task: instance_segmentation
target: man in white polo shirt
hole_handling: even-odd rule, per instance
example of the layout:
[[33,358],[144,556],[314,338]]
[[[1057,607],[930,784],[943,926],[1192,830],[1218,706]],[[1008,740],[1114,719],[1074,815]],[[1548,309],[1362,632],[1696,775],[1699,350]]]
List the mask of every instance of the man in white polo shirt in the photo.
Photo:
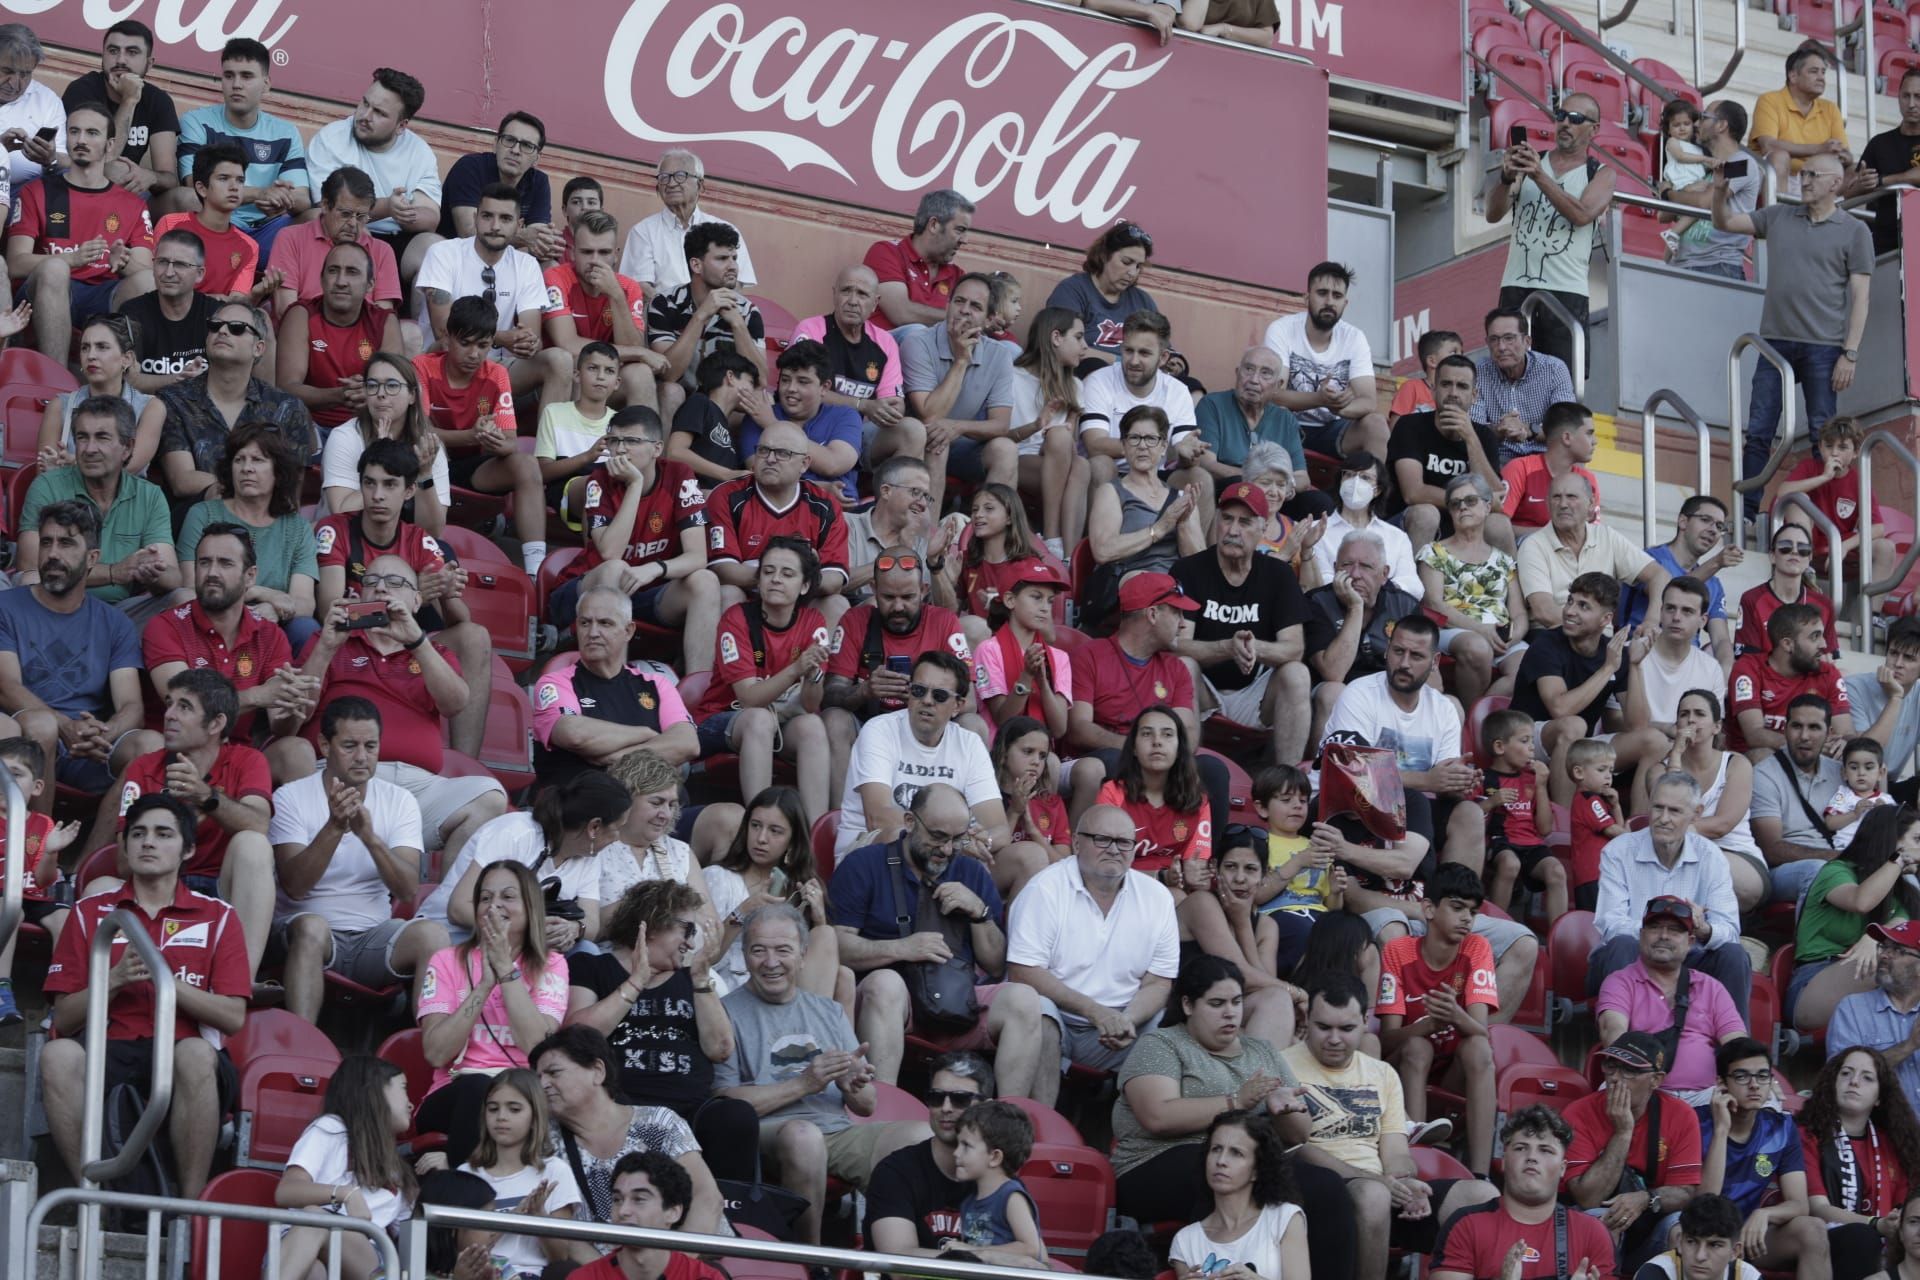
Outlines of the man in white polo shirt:
[[1097,1070],[1118,1071],[1143,1029],[1157,1023],[1179,969],[1180,943],[1171,893],[1150,876],[1130,869],[1135,853],[1134,819],[1117,806],[1095,805],[1083,814],[1073,838],[1073,857],[1053,864],[1033,877],[1012,904],[1008,934],[1008,979],[1032,986],[1060,1011],[1062,1057]]

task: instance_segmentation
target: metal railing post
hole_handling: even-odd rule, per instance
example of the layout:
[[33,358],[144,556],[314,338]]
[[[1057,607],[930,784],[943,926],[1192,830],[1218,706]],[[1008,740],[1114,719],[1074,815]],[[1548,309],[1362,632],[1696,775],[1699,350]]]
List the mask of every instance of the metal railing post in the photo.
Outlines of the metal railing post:
[[1732,9],[1734,21],[1733,50],[1726,65],[1718,76],[1707,82],[1701,78],[1700,64],[1704,56],[1699,0],[1694,0],[1694,44],[1696,71],[1695,86],[1704,98],[1722,90],[1730,83],[1745,54],[1747,46],[1747,0],[1733,0]]
[[[1653,95],[1663,104],[1673,99],[1673,91],[1626,60],[1584,29],[1580,23],[1544,0],[1522,0],[1563,30],[1569,36],[1593,52],[1609,65]],[[1614,23],[1625,19],[1638,0],[1631,0],[1614,19]],[[1563,65],[1553,67],[1556,75],[1563,73]],[[1564,64],[1564,54],[1557,61]]]
[[1519,309],[1527,319],[1530,333],[1534,325],[1533,313],[1544,308],[1567,328],[1572,336],[1574,358],[1569,371],[1577,399],[1584,402],[1586,375],[1586,335],[1584,326],[1576,322],[1565,306],[1549,293],[1536,289],[1522,300]]
[[23,918],[23,892],[28,802],[10,772],[0,768],[0,795],[4,795],[7,811],[4,837],[5,859],[4,875],[0,880],[0,935],[0,949],[13,942]]
[[[1734,510],[1730,513],[1732,545],[1744,547],[1746,530],[1744,494],[1762,490],[1782,464],[1797,432],[1798,396],[1797,380],[1789,362],[1758,334],[1750,332],[1741,335],[1732,344],[1728,361],[1730,458]],[[1756,477],[1746,477],[1744,451],[1745,415],[1740,376],[1740,356],[1751,347],[1759,357],[1774,365],[1781,379],[1781,418],[1776,424],[1773,448],[1766,465]]]
[[1658,542],[1656,513],[1657,491],[1656,438],[1659,427],[1656,408],[1663,403],[1674,411],[1695,433],[1697,444],[1696,493],[1711,494],[1711,444],[1708,427],[1703,418],[1674,390],[1662,388],[1653,392],[1645,402],[1642,413],[1643,531],[1643,546],[1652,547]]
[[1860,530],[1857,613],[1859,650],[1872,653],[1873,597],[1890,591],[1903,582],[1920,556],[1920,539],[1916,539],[1901,556],[1887,577],[1874,579],[1872,558],[1874,495],[1872,450],[1876,447],[1888,448],[1905,464],[1914,482],[1916,494],[1920,494],[1920,459],[1897,437],[1885,428],[1877,428],[1862,438],[1856,464],[1858,473],[1857,526]]
[[[80,1189],[90,1191],[129,1172],[145,1153],[170,1109],[173,1081],[176,994],[164,956],[149,936],[140,918],[124,907],[112,911],[101,923],[93,939],[89,955],[87,1018],[84,1043],[86,1057],[80,1179]],[[121,1150],[109,1159],[100,1159],[106,1098],[107,988],[114,934],[122,934],[153,976],[153,1063],[148,1103]],[[80,1280],[97,1280],[102,1265],[99,1200],[80,1203]]]
[[1801,509],[1809,516],[1811,527],[1821,532],[1826,538],[1829,552],[1830,570],[1829,595],[1836,619],[1843,616],[1845,586],[1843,568],[1843,558],[1839,545],[1841,540],[1837,524],[1816,507],[1808,495],[1803,493],[1791,493],[1783,496],[1776,501],[1772,509],[1774,528],[1778,528],[1780,513],[1790,507]]

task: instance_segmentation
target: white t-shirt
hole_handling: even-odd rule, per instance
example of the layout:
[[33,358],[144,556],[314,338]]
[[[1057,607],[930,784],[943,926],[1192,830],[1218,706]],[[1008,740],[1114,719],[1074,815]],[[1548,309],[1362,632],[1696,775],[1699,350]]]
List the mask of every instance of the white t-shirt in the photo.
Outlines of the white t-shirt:
[[[1010,426],[1018,428],[1039,420],[1045,408],[1039,379],[1027,370],[1017,367],[1012,370],[1013,390],[1013,403],[1010,414]],[[1042,451],[1046,430],[1059,425],[1072,425],[1064,414],[1057,415],[1039,431],[1019,442],[1018,449],[1021,456],[1038,455]],[[1084,404],[1084,383],[1079,394]]]
[[[275,920],[309,912],[323,915],[336,932],[360,932],[377,926],[392,918],[392,897],[369,850],[358,837],[348,833],[341,837],[324,873],[303,898],[291,898],[282,887],[277,894]],[[328,822],[329,811],[324,768],[303,779],[282,786],[273,793],[269,837],[272,845],[309,845]],[[417,861],[423,848],[421,815],[417,800],[406,789],[376,777],[368,780],[363,806],[370,812],[375,833],[401,861]]]
[[669,835],[651,847],[636,851],[624,842],[616,842],[606,847],[600,855],[599,901],[609,905],[615,902],[632,886],[644,881],[667,880],[676,881],[700,891],[701,882],[695,879],[696,862],[687,843]]
[[1244,1265],[1266,1280],[1282,1280],[1282,1239],[1288,1225],[1302,1211],[1296,1204],[1282,1203],[1264,1207],[1249,1230],[1237,1240],[1226,1243],[1217,1242],[1206,1235],[1203,1222],[1195,1222],[1183,1228],[1175,1235],[1169,1257],[1185,1264],[1200,1276],[1209,1276],[1237,1265]]
[[1636,670],[1643,682],[1647,702],[1653,722],[1672,724],[1676,717],[1680,698],[1691,689],[1704,689],[1719,692],[1724,691],[1726,678],[1710,651],[1691,647],[1679,663],[1669,665],[1656,645]]
[[[20,127],[30,138],[44,128],[56,130],[53,140],[56,152],[63,154],[67,151],[66,112],[60,93],[35,79],[15,100],[0,106],[0,132]],[[26,157],[24,150],[7,152],[10,192],[16,195],[27,182],[43,176],[42,167]]]
[[[1357,379],[1375,377],[1371,346],[1360,328],[1343,320],[1336,323],[1324,352],[1313,350],[1307,339],[1308,314],[1303,311],[1273,321],[1266,331],[1263,344],[1276,353],[1283,361],[1288,391],[1307,392],[1318,390],[1323,383],[1331,381],[1335,389],[1343,389]],[[1294,411],[1302,425],[1331,426],[1340,416],[1330,406]]]
[[878,716],[864,725],[855,741],[844,788],[836,853],[843,854],[858,846],[862,834],[870,829],[859,786],[880,781],[889,784],[893,803],[904,812],[920,788],[934,782],[948,783],[962,792],[969,807],[1000,799],[999,788],[986,747],[975,733],[950,723],[937,747],[923,747],[912,733],[907,709]]
[[599,903],[604,852],[562,860],[545,859],[546,839],[532,813],[510,812],[488,821],[473,833],[432,894],[420,905],[417,914],[447,926],[452,941],[458,943],[471,936],[471,932],[448,921],[447,909],[451,896],[469,869],[509,860],[535,870],[536,879],[559,878],[562,899],[581,899]]
[[[722,920],[746,901],[749,895],[746,883],[739,872],[716,866],[708,866],[703,869],[707,897],[715,912]],[[747,977],[739,935],[718,962],[711,966],[713,973],[735,987],[744,983]]]
[[[426,252],[415,281],[422,298],[419,322],[431,333],[425,302],[427,289],[446,291],[451,300],[484,294],[487,288],[482,275],[487,268],[478,255],[473,237],[440,241]],[[546,308],[547,294],[543,273],[537,259],[510,244],[493,268],[498,330],[514,328],[520,314],[531,310],[536,315],[535,332],[541,331],[538,317]],[[494,348],[494,359],[499,360],[503,348]]]
[[1324,736],[1345,732],[1362,736],[1371,746],[1395,749],[1400,769],[1424,773],[1436,763],[1461,757],[1461,719],[1453,704],[1442,692],[1422,683],[1414,711],[1405,711],[1393,700],[1386,672],[1376,672],[1348,683],[1329,714]]
[[[1419,599],[1424,597],[1424,586],[1419,576],[1410,539],[1403,531],[1382,519],[1376,517],[1366,527],[1367,531],[1379,535],[1386,551],[1386,566],[1391,583]],[[1336,510],[1328,516],[1325,532],[1312,550],[1323,583],[1332,583],[1339,545],[1346,534],[1354,528],[1342,511]]]
[[1166,414],[1170,427],[1170,439],[1198,428],[1196,412],[1191,392],[1185,384],[1164,373],[1156,373],[1153,385],[1144,397],[1138,395],[1127,385],[1121,364],[1117,360],[1082,381],[1081,435],[1091,431],[1103,431],[1112,439],[1119,439],[1121,422],[1127,413],[1137,406],[1156,406]]
[[[328,1186],[357,1185],[350,1170],[348,1137],[344,1121],[337,1115],[323,1114],[308,1125],[297,1140],[288,1157],[287,1165],[304,1169],[314,1182]],[[360,1186],[373,1225],[385,1230],[407,1213],[409,1207],[397,1191],[389,1189],[372,1189]]]
[[1160,882],[1142,872],[1128,871],[1110,912],[1103,913],[1084,884],[1077,858],[1070,856],[1038,872],[1012,902],[1007,933],[1007,963],[1045,968],[1071,989],[1107,1008],[1123,1009],[1137,993],[1146,974],[1173,979],[1178,973],[1180,957],[1179,932],[1172,895]]
[[[322,462],[322,488],[341,487],[358,492],[361,483],[356,465],[367,447],[360,421],[356,418],[342,423],[330,431],[323,447]],[[444,503],[452,499],[446,449],[442,448],[435,452],[431,473],[435,492]],[[323,492],[321,511],[328,511]]]
[[[547,1217],[579,1216],[560,1212],[584,1203],[575,1177],[567,1160],[549,1155],[541,1167],[526,1166],[512,1175],[497,1177],[472,1164],[462,1164],[458,1171],[479,1177],[492,1185],[495,1197],[493,1208],[499,1212],[514,1212],[543,1180],[553,1185],[546,1201]],[[517,1280],[521,1277],[540,1275],[548,1263],[538,1237],[504,1233],[496,1239],[488,1252],[501,1271],[501,1280]]]
[[[362,144],[354,134],[352,117],[331,122],[315,133],[305,149],[312,202],[320,204],[325,180],[340,167],[356,167],[371,178],[377,196],[388,199],[396,189],[404,191],[417,200],[438,204],[442,202],[442,184],[434,151],[419,135],[404,127],[383,150],[375,151]],[[371,222],[366,230],[375,235],[390,236],[399,233],[399,224],[391,217]]]

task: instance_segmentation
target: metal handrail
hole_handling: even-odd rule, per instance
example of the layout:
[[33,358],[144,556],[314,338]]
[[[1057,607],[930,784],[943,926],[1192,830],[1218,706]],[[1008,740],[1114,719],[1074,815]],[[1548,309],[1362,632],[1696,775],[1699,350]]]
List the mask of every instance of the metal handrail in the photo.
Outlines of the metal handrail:
[[[69,1203],[78,1203],[83,1215],[107,1207],[145,1211],[151,1224],[156,1213],[185,1217],[202,1216],[210,1219],[207,1241],[209,1255],[204,1270],[207,1280],[220,1280],[220,1221],[226,1219],[322,1229],[335,1238],[343,1232],[361,1235],[369,1239],[381,1257],[387,1280],[401,1280],[400,1252],[387,1232],[367,1220],[348,1215],[242,1204],[231,1204],[78,1188],[63,1188],[40,1197],[29,1214],[25,1239],[35,1241],[45,1220],[53,1211]],[[84,1236],[81,1243],[81,1275],[97,1274],[101,1250],[88,1247]],[[160,1250],[150,1248],[145,1259],[146,1280],[158,1280],[162,1260]],[[267,1277],[279,1275],[279,1241],[269,1239]],[[329,1249],[328,1280],[339,1280],[339,1248]],[[257,1280],[258,1272],[252,1272],[241,1280]],[[531,1235],[523,1224],[513,1229]],[[412,1275],[426,1277],[423,1268]],[[511,1214],[525,1224],[525,1216]]]
[[[1743,495],[1762,490],[1783,463],[1797,432],[1798,398],[1797,380],[1791,365],[1773,346],[1755,332],[1741,334],[1732,344],[1728,361],[1730,460],[1734,496],[1730,535],[1732,545],[1744,547],[1746,533]],[[1774,365],[1781,378],[1781,421],[1777,423],[1773,451],[1759,475],[1750,478],[1744,475],[1745,408],[1743,403],[1740,373],[1740,358],[1747,348],[1754,349],[1759,357]]]
[[412,1218],[399,1224],[410,1277],[425,1277],[427,1228],[466,1229],[588,1242],[616,1247],[626,1245],[685,1253],[789,1263],[862,1273],[876,1272],[951,1280],[1059,1280],[1055,1271],[966,1262],[938,1256],[910,1256],[737,1237],[721,1237],[682,1231],[620,1226],[596,1222],[419,1203]]
[[[1606,63],[1656,96],[1664,104],[1676,97],[1671,89],[1641,71],[1587,32],[1581,24],[1544,0],[1522,0],[1577,41],[1602,58]],[[1621,18],[1625,18],[1627,10],[1622,10]]]
[[10,772],[0,768],[0,795],[4,796],[7,814],[4,837],[5,858],[4,869],[0,871],[0,951],[12,944],[23,918],[24,861],[26,845],[27,800]]
[[1628,19],[1638,4],[1638,0],[1627,0],[1619,12],[1610,18],[1605,13],[1605,0],[1596,0],[1596,30],[1605,30],[1623,23]]
[[1527,321],[1530,332],[1533,325],[1533,312],[1544,308],[1567,328],[1573,339],[1573,360],[1569,370],[1577,400],[1584,401],[1586,377],[1586,335],[1583,326],[1575,320],[1565,306],[1548,292],[1536,289],[1525,297],[1518,308]]
[[1698,451],[1696,493],[1711,494],[1711,442],[1707,422],[1676,392],[1665,387],[1654,391],[1647,399],[1642,410],[1643,546],[1651,547],[1657,544],[1657,488],[1655,438],[1660,427],[1655,408],[1663,403],[1677,414],[1695,433]]
[[1708,82],[1703,75],[1704,45],[1701,0],[1692,0],[1691,16],[1694,71],[1694,84],[1703,98],[1720,91],[1728,85],[1744,57],[1747,44],[1747,29],[1746,0],[1734,0],[1732,7],[1734,18],[1733,50],[1728,62],[1719,75]]
[[1911,543],[1888,576],[1882,579],[1873,579],[1872,516],[1874,509],[1872,449],[1877,446],[1887,447],[1904,463],[1913,479],[1916,493],[1920,493],[1920,461],[1899,438],[1883,427],[1867,433],[1860,442],[1856,464],[1858,475],[1857,526],[1860,530],[1856,647],[1867,653],[1872,652],[1872,599],[1893,589],[1903,582],[1920,556],[1920,538]]
[[1875,81],[1877,74],[1873,54],[1873,24],[1871,20],[1873,0],[1862,0],[1860,12],[1853,21],[1836,26],[1834,33],[1836,88],[1837,106],[1843,118],[1847,115],[1846,73],[1837,56],[1839,42],[1858,33],[1861,41],[1861,67],[1865,100],[1864,117],[1866,136],[1870,138],[1875,134]]
[[1824,535],[1828,545],[1830,565],[1828,596],[1836,618],[1842,615],[1844,591],[1843,555],[1840,550],[1841,535],[1835,522],[1818,509],[1806,493],[1783,494],[1772,507],[1773,527],[1776,531],[1779,524],[1778,515],[1788,507],[1797,507],[1807,513],[1813,527]]
[[[85,1108],[83,1121],[81,1181],[88,1187],[125,1176],[145,1153],[169,1109],[173,1090],[174,1040],[177,996],[166,961],[159,947],[150,938],[142,921],[127,908],[117,908],[102,921],[91,943],[87,995]],[[108,1004],[107,982],[111,966],[111,947],[115,933],[124,934],[149,971],[154,992],[153,1033],[153,1062],[149,1101],[120,1152],[104,1160],[99,1157],[104,1122]]]

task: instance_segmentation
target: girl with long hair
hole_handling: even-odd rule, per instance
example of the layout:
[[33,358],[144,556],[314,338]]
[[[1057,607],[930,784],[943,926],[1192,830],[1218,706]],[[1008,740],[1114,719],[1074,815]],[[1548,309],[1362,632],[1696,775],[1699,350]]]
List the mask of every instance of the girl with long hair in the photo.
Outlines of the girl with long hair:
[[246,528],[255,551],[257,576],[245,599],[255,616],[283,625],[296,651],[320,629],[314,617],[319,566],[313,523],[299,514],[303,466],[276,426],[258,419],[241,422],[228,436],[219,469],[222,497],[207,498],[188,507],[175,545],[186,591],[195,589],[197,548],[202,530],[211,523],[234,523]]
[[1192,892],[1209,887],[1211,876],[1209,866],[1213,848],[1211,812],[1184,723],[1166,704],[1157,704],[1141,712],[1130,727],[1120,751],[1117,776],[1102,784],[1095,803],[1123,808],[1135,823],[1136,853],[1132,869],[1157,875],[1168,886]]
[[807,954],[802,964],[801,987],[816,994],[838,998],[840,968],[837,935],[827,915],[825,888],[815,866],[807,818],[798,793],[789,787],[768,787],[754,795],[734,839],[721,860],[704,870],[708,901],[721,918],[721,957],[714,970],[730,988],[744,984],[747,976],[739,939],[746,919],[763,906],[784,901],[799,908],[808,926]]
[[1255,901],[1265,872],[1266,832],[1235,826],[1214,851],[1212,862],[1213,892],[1188,892],[1176,908],[1184,961],[1194,955],[1207,954],[1229,960],[1240,968],[1245,985],[1245,1016],[1247,1033],[1284,1049],[1294,1038],[1293,996],[1287,985],[1276,976],[1280,928],[1271,916],[1260,912]]
[[1033,316],[1025,347],[1014,365],[1014,402],[1011,433],[1019,444],[1020,461],[1019,488],[1025,493],[1039,492],[1042,514],[1042,531],[1050,551],[1061,561],[1084,534],[1090,469],[1078,446],[1078,427],[1083,389],[1076,370],[1086,356],[1085,324],[1079,314],[1065,307],[1049,306]]
[[1888,925],[1920,918],[1920,894],[1910,878],[1920,866],[1920,812],[1905,805],[1877,805],[1860,822],[1851,841],[1822,867],[1807,890],[1796,924],[1795,965],[1784,1004],[1796,1027],[1806,1030],[1827,1026],[1838,1002],[1848,994],[1873,989],[1879,944],[1866,933],[1870,924]]
[[417,1016],[422,1032],[422,1051],[436,1070],[430,1091],[419,1106],[420,1128],[447,1134],[447,1160],[454,1167],[468,1159],[480,1136],[479,1116],[491,1075],[504,1068],[528,1066],[527,1050],[552,1034],[567,1010],[568,970],[564,955],[548,948],[542,890],[531,869],[515,860],[489,864],[473,882],[470,903],[476,932],[470,939],[435,953],[422,983]]
[[1920,1129],[1891,1065],[1880,1051],[1856,1045],[1830,1058],[1821,1070],[1799,1118],[1811,1214],[1829,1224],[1828,1238],[1835,1276],[1840,1280],[1858,1280],[1879,1270],[1885,1241],[1898,1231],[1899,1214],[1908,1199],[1912,1172],[1920,1169]]
[[1886,1262],[1889,1280],[1920,1280],[1920,1193],[1911,1193],[1906,1199],[1901,1211],[1896,1235],[1888,1242]]
[[1013,716],[1001,724],[989,753],[1012,835],[1010,843],[995,855],[991,874],[1004,902],[1011,900],[1035,874],[1071,854],[1071,823],[1067,807],[1052,780],[1060,767],[1052,755],[1052,740],[1045,725],[1028,716]]
[[1284,1142],[1264,1110],[1234,1110],[1215,1115],[1206,1132],[1204,1174],[1214,1208],[1205,1218],[1178,1231],[1171,1246],[1170,1259],[1178,1280],[1200,1277],[1232,1277],[1236,1280],[1279,1280],[1310,1275],[1307,1232]]
[[475,891],[481,874],[490,866],[509,861],[530,868],[543,900],[547,881],[558,881],[554,901],[567,909],[546,916],[544,937],[548,946],[565,953],[600,936],[604,861],[618,846],[619,832],[633,802],[628,790],[603,770],[588,769],[542,790],[531,812],[514,811],[492,819],[477,829],[448,869],[439,887],[422,903],[417,914],[445,923],[454,942],[468,941],[475,926]]
[[426,417],[420,386],[411,362],[403,355],[378,351],[369,358],[364,378],[366,401],[355,417],[330,431],[322,452],[323,512],[340,513],[362,509],[357,463],[366,445],[377,439],[397,439],[415,449],[424,476],[405,518],[436,536],[444,529],[451,486],[447,457]]
[[136,430],[128,466],[129,473],[144,477],[157,448],[165,416],[165,407],[158,397],[135,388],[129,375],[138,363],[135,322],[126,316],[104,315],[89,320],[80,331],[78,354],[84,386],[50,400],[44,411],[37,442],[38,463],[42,474],[73,463],[72,417],[75,408],[90,397],[103,396],[123,398],[135,412]]
[[[482,1104],[482,1133],[469,1161],[456,1170],[483,1178],[494,1191],[492,1209],[534,1217],[576,1219],[583,1197],[568,1162],[550,1153],[548,1104],[537,1077],[527,1068],[511,1068],[492,1077]],[[598,1256],[589,1244],[556,1238],[502,1233],[494,1239],[490,1253],[501,1280],[529,1280],[540,1275],[550,1262],[591,1263]]]
[[988,483],[973,494],[964,550],[958,555],[949,554],[935,576],[935,603],[988,620],[993,602],[1013,587],[1012,575],[1028,567],[1027,562],[1041,555],[1020,499],[1014,490],[1003,484]]
[[[1345,974],[1359,977],[1367,991],[1370,1011],[1379,991],[1380,949],[1365,921],[1359,916],[1343,910],[1328,910],[1317,915],[1308,934],[1303,951],[1288,978],[1294,989],[1296,1025],[1300,1025],[1306,1016],[1306,994],[1323,974]],[[1362,1037],[1361,1049],[1375,1057],[1380,1056],[1377,1033],[1370,1031]]]
[[[398,1151],[398,1140],[413,1121],[405,1073],[396,1065],[364,1053],[345,1057],[328,1082],[321,1115],[308,1125],[294,1145],[274,1195],[278,1208],[339,1213],[365,1220],[384,1230],[408,1214],[415,1187],[413,1171]],[[281,1275],[305,1278],[313,1266],[328,1259],[329,1235],[317,1227],[286,1228],[280,1242]],[[342,1233],[339,1239],[341,1274],[353,1280],[367,1280],[379,1267],[379,1255],[364,1236]]]

